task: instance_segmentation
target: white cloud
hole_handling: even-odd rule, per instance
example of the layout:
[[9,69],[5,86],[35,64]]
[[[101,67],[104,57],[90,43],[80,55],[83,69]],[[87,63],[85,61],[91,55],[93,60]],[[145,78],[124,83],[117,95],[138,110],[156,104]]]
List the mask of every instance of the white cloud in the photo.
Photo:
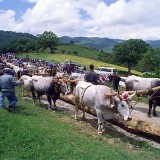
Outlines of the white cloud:
[[10,30],[14,30],[16,25],[14,17],[15,15],[15,11],[11,10],[7,10],[7,11],[0,10],[0,23],[1,29],[6,30],[4,31]]
[[[1,25],[1,29],[7,28],[5,29],[13,30],[19,32],[26,32],[31,33],[36,35],[45,31],[52,31],[59,36],[63,36],[66,35],[74,37],[77,36],[87,36],[91,37],[95,36],[99,37],[120,38],[118,39],[140,38],[145,40],[148,39],[160,39],[160,20],[159,22],[160,12],[159,8],[160,4],[160,0],[129,0],[131,1],[120,0],[110,5],[108,5],[101,0],[46,0],[48,1],[40,0],[24,0],[31,3],[35,3],[34,7],[29,9],[24,13],[19,22],[15,22],[14,18],[15,12],[10,10],[6,11],[0,17],[0,23],[5,19]],[[80,10],[85,11],[88,16],[86,19],[82,16]]]

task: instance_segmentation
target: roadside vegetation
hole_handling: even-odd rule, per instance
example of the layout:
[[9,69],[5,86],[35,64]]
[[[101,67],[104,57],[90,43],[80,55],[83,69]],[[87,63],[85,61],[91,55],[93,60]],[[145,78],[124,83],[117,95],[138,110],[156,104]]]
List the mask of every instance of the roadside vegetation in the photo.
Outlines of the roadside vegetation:
[[[0,160],[12,159],[19,160],[24,159],[35,160],[46,159],[50,159],[81,160],[95,160],[99,159],[118,160],[136,160],[134,159],[143,160],[156,160],[160,159],[160,150],[154,148],[150,146],[144,142],[139,142],[131,139],[118,132],[112,131],[114,130],[108,128],[106,134],[102,136],[97,135],[97,129],[91,126],[87,123],[83,121],[77,121],[70,115],[66,113],[59,109],[55,112],[53,112],[46,110],[47,106],[43,104],[37,102],[36,106],[32,106],[32,101],[27,99],[22,99],[20,92],[20,87],[17,87],[17,91],[19,99],[17,109],[15,114],[10,113],[4,109],[0,109],[1,120],[0,127],[0,147]],[[7,104],[6,100],[5,102],[6,106]]]

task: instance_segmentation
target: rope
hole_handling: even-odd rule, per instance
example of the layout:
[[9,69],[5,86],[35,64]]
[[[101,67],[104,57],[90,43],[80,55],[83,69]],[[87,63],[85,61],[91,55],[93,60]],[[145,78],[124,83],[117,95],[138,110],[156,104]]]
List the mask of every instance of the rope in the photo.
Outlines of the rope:
[[157,90],[150,96],[148,96],[148,99],[154,95],[159,91]]
[[91,85],[92,87],[92,84],[88,86],[82,91],[82,96],[80,102],[82,108],[82,103],[85,92]]
[[[142,96],[138,97],[136,102],[135,103],[133,107],[132,107],[130,112],[132,112],[135,107],[140,100],[144,102],[142,103],[145,103],[143,99],[142,100]],[[150,98],[151,97],[156,98],[160,97],[160,96],[157,96],[153,97],[153,95],[155,95],[158,91],[157,89],[153,94],[147,97],[149,100]],[[136,90],[136,92],[137,92],[137,91]],[[145,91],[145,93],[146,93],[146,92]]]
[[[136,105],[137,105],[138,101],[140,101],[140,97],[138,97],[134,105],[130,110],[130,114],[132,112]],[[131,103],[132,103],[132,102],[131,101]]]

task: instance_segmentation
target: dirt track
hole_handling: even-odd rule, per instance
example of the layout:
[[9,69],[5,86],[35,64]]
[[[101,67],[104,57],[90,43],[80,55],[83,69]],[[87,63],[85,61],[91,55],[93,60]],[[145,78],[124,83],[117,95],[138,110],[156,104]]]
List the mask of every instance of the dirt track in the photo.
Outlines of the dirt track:
[[149,124],[153,125],[155,129],[160,130],[160,108],[158,105],[156,108],[156,112],[157,110],[158,117],[153,117],[153,116],[149,118],[147,115],[148,111],[148,105],[139,102],[138,104],[137,102],[137,104],[132,112],[132,115],[136,118],[144,121],[148,123]]
[[[160,107],[158,107],[156,108],[158,116],[159,117],[153,117],[149,118],[147,115],[148,109],[148,105],[147,105],[143,103],[138,102],[134,108],[132,112],[132,116],[135,118],[139,119],[146,122],[151,125],[158,130],[160,130]],[[120,132],[121,132],[128,136],[137,140],[143,141],[147,141],[148,142],[153,146],[159,148],[160,148],[160,144],[153,141],[149,139],[143,138],[145,137],[138,136],[134,134],[130,133],[119,127],[112,124],[109,125],[111,126]],[[72,116],[74,116],[74,111],[75,107],[72,105],[61,100],[57,100],[57,104],[58,110],[61,110],[68,113]],[[86,113],[86,117],[88,120],[92,120],[94,124],[95,125],[91,125],[96,128],[97,126],[97,122],[96,117],[95,117],[91,115]],[[82,113],[83,112],[79,111],[79,115],[81,118]],[[48,103],[45,101],[43,101],[43,103]],[[94,118],[94,122],[93,120]]]

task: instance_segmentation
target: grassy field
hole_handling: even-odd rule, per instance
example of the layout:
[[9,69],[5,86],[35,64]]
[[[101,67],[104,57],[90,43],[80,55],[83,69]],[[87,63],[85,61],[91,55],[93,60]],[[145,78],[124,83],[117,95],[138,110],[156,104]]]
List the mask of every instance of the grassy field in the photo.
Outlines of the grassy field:
[[101,52],[93,48],[89,48],[78,45],[73,45],[69,44],[71,45],[61,45],[56,48],[59,49],[54,52],[58,54],[63,52],[61,52],[62,50],[65,51],[65,54],[69,54],[69,53],[73,54],[74,51],[77,51],[79,56],[81,57],[85,57],[91,59],[97,59],[97,58],[100,53]]
[[[107,129],[107,133],[102,136],[97,135],[97,129],[92,127],[87,123],[83,121],[77,121],[71,116],[59,110],[60,111],[53,112],[46,110],[46,105],[38,103],[36,106],[32,106],[32,102],[30,100],[22,99],[20,93],[20,89],[18,86],[16,91],[18,92],[19,101],[17,105],[17,109],[15,114],[10,113],[4,109],[0,109],[1,120],[0,125],[0,160],[67,160],[132,160],[160,160],[160,150],[153,148],[147,144],[143,142],[137,142],[134,140],[127,138],[123,135],[110,129]],[[8,101],[5,101],[6,106]]]
[[[66,59],[68,59],[69,63],[71,59],[72,62],[76,62],[82,65],[83,66],[85,65],[88,69],[89,64],[91,64],[91,63],[95,65],[95,68],[97,68],[101,66],[113,67],[118,69],[118,71],[125,72],[127,72],[127,68],[111,64],[102,62],[95,60],[82,57],[72,55],[64,54],[51,54],[42,52],[40,53],[29,53],[29,57],[35,59],[40,59],[49,60],[55,62],[65,62]],[[142,73],[134,70],[132,70],[132,73],[137,75],[142,76]],[[19,54],[20,57],[24,57],[27,55],[25,54]]]

